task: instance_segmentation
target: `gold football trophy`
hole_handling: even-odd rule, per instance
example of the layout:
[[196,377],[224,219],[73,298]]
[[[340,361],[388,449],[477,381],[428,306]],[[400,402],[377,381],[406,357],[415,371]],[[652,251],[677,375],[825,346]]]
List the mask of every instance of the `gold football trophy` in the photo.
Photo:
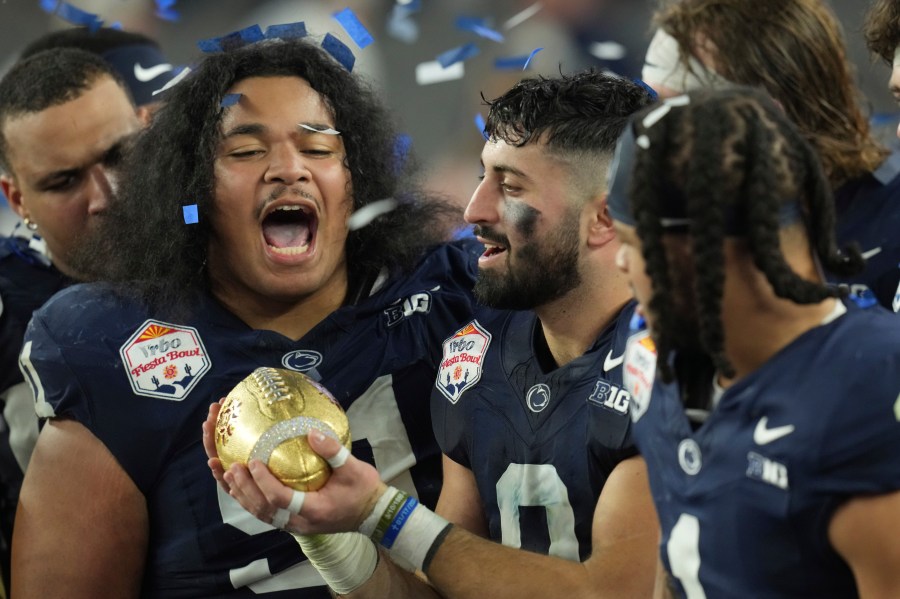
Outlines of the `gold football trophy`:
[[226,397],[221,407],[216,424],[215,438],[216,448],[223,467],[227,470],[232,463],[247,464],[250,459],[258,459],[267,465],[271,472],[285,484],[300,491],[313,491],[322,487],[332,472],[329,464],[312,450],[307,441],[307,434],[315,429],[338,440],[349,449],[351,441],[348,419],[343,409],[326,389],[302,373],[283,369],[260,367],[242,380]]

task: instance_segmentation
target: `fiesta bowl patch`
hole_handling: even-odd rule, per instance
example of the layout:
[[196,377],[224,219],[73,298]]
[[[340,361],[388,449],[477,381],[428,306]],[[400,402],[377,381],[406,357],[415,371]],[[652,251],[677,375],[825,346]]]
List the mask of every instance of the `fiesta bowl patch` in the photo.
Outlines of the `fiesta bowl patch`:
[[443,343],[443,354],[435,385],[454,405],[465,391],[476,384],[481,377],[484,360],[492,335],[475,320],[463,327]]
[[120,354],[132,388],[135,394],[177,401],[182,400],[211,368],[211,362],[196,329],[162,322],[150,319],[145,321],[120,349]]

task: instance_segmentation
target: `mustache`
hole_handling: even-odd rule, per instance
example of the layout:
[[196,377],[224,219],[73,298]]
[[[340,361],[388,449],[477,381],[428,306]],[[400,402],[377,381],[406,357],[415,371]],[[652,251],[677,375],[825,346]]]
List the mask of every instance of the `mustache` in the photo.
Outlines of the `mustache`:
[[473,229],[473,234],[487,241],[492,242],[505,247],[509,247],[509,242],[508,237],[499,233],[488,227],[477,225]]
[[269,204],[289,194],[293,196],[306,199],[313,202],[318,210],[319,203],[316,197],[304,190],[297,187],[279,184],[269,193],[263,201],[258,210],[258,217],[262,213]]

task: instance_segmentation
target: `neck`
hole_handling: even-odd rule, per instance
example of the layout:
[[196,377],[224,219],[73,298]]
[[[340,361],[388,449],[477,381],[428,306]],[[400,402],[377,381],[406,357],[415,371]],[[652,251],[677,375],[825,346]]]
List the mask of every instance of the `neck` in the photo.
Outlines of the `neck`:
[[559,299],[534,309],[538,317],[549,349],[557,366],[562,366],[583,355],[593,344],[602,331],[609,325],[618,314],[623,306],[631,297],[628,287],[622,284],[591,286],[583,285]]

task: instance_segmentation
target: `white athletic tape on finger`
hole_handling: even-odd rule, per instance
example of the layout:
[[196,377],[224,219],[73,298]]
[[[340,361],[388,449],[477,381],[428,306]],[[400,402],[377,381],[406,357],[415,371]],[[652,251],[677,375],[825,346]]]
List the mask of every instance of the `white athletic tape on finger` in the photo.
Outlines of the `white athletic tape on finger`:
[[271,525],[276,528],[280,529],[284,529],[288,522],[291,516],[291,512],[285,509],[279,508],[276,513],[272,520]]
[[305,498],[305,493],[300,491],[293,491],[293,495],[288,507],[287,510],[291,513],[299,515],[301,511]]
[[335,456],[326,459],[330,466],[335,469],[340,467],[344,465],[349,457],[350,456],[350,452],[347,448],[342,446],[339,452]]

